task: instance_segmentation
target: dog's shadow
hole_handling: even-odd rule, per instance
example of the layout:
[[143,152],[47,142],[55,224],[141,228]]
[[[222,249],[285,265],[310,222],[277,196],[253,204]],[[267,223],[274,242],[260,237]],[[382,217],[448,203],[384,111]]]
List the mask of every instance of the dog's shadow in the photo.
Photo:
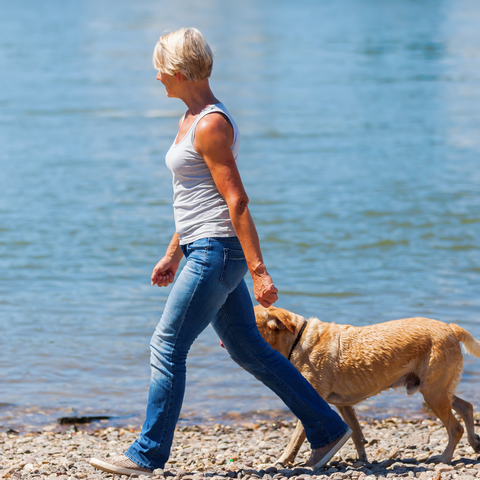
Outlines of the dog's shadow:
[[[419,463],[414,458],[396,458],[391,464],[392,459],[381,462],[368,462],[358,467],[354,467],[353,464],[349,464],[345,467],[346,462],[332,462],[326,466],[316,470],[300,467],[271,467],[264,469],[242,469],[231,471],[224,473],[218,473],[205,474],[205,477],[210,477],[237,478],[241,479],[248,475],[252,479],[261,479],[266,480],[273,479],[274,475],[278,474],[288,479],[302,476],[301,478],[308,476],[320,476],[333,477],[340,473],[357,472],[362,473],[367,476],[372,476],[386,478],[388,474],[393,474],[394,476],[411,477],[410,471],[413,473],[413,478],[419,478],[423,472],[430,472],[434,473],[432,479],[441,478],[442,474],[449,472],[457,472],[461,475],[466,475],[475,477],[480,470],[480,456],[475,460],[468,458],[460,458],[452,462],[448,466],[443,464],[434,466],[431,464]],[[468,465],[473,466],[467,469],[472,472],[459,472],[460,469]]]

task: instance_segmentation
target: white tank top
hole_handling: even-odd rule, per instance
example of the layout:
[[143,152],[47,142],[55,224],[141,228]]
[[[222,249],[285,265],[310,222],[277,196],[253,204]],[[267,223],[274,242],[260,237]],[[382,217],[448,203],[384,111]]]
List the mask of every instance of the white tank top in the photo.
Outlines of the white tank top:
[[174,192],[173,201],[175,225],[182,246],[207,237],[230,237],[236,235],[231,221],[227,204],[218,191],[208,167],[203,159],[194,148],[195,129],[198,123],[205,115],[217,112],[228,118],[234,130],[234,138],[231,148],[235,161],[237,161],[239,146],[239,131],[236,124],[222,103],[207,106],[198,116],[183,139],[176,145],[174,141],[166,155],[166,164],[173,174],[173,188]]

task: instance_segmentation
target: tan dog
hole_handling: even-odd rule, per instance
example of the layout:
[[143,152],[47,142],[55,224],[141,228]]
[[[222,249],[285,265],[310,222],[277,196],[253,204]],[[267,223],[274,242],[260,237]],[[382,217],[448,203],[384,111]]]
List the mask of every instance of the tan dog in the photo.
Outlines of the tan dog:
[[[480,437],[474,433],[473,408],[470,403],[454,395],[463,370],[463,357],[460,345],[462,341],[467,352],[480,358],[480,343],[461,327],[425,318],[410,318],[361,327],[322,322],[314,317],[307,321],[302,317],[286,310],[273,307],[266,309],[258,304],[255,308],[257,325],[262,336],[272,347],[288,358],[326,401],[336,406],[345,421],[353,431],[352,438],[360,460],[366,461],[365,440],[355,413],[353,405],[390,388],[406,387],[409,396],[420,391],[428,405],[443,423],[448,432],[449,442],[442,455],[430,458],[432,462],[450,463],[456,446],[463,434],[464,429],[452,413],[452,408],[460,415],[466,426],[469,443],[476,452],[480,452]],[[285,451],[277,462],[285,465],[293,462],[305,438],[303,426],[300,421]]]

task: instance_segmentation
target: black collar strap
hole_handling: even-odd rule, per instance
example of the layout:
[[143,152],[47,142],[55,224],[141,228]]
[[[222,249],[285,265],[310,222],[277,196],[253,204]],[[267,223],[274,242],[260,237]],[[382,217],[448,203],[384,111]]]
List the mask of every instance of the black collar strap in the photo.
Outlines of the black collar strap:
[[307,320],[304,320],[304,322],[297,336],[289,354],[288,359],[289,361],[294,350],[298,344],[306,327],[307,323]]

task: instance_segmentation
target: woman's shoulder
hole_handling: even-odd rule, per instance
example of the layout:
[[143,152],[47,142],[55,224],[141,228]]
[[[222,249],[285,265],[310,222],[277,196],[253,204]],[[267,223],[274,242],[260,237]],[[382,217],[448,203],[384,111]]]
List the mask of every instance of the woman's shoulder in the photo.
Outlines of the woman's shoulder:
[[236,127],[233,120],[225,107],[222,103],[217,103],[209,106],[203,111],[201,117],[198,121],[196,128],[196,135],[201,134],[209,134],[215,132],[221,132],[223,131],[232,132]]
[[218,141],[218,137],[225,137],[232,143],[234,135],[234,129],[232,124],[226,116],[216,111],[212,111],[211,114],[204,115],[199,121],[196,127],[195,136],[197,140],[203,140]]

